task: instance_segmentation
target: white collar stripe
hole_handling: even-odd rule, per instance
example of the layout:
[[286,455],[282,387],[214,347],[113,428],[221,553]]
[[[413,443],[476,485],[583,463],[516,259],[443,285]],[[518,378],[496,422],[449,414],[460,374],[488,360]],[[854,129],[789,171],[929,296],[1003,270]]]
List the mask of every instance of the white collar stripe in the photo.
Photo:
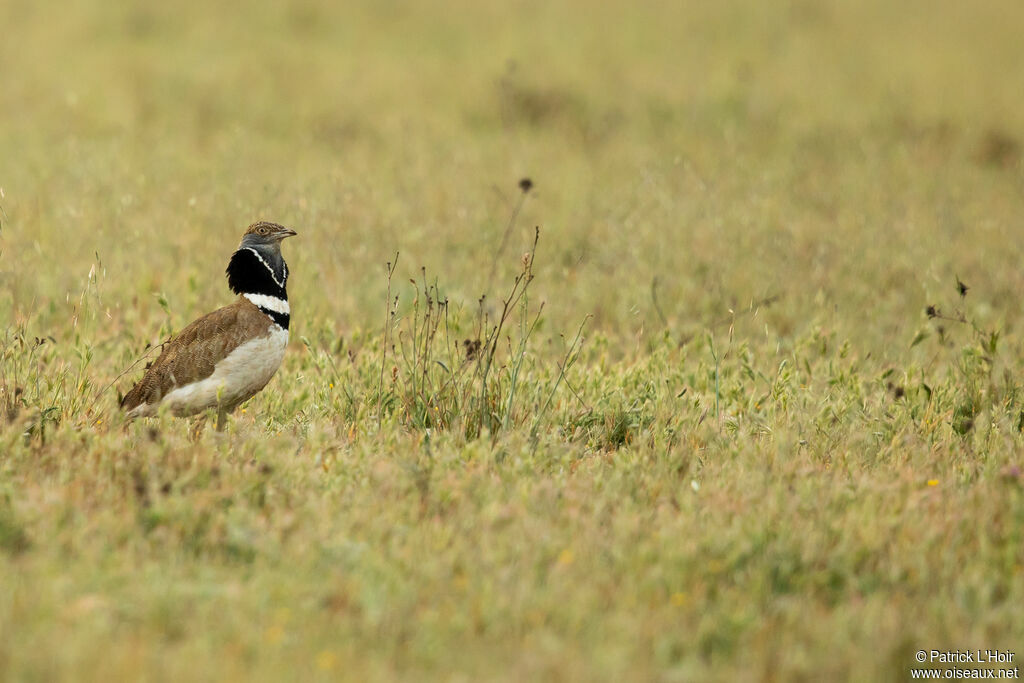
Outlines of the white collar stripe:
[[261,294],[247,294],[242,295],[248,300],[255,305],[260,308],[286,315],[290,315],[290,307],[288,301],[277,297]]

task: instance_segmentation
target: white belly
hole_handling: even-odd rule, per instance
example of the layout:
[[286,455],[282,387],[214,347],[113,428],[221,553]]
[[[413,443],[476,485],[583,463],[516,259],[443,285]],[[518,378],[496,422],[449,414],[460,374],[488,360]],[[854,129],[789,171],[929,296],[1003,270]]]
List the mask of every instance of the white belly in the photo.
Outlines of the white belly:
[[280,366],[288,341],[288,331],[275,325],[266,336],[254,339],[239,346],[215,366],[214,373],[208,378],[174,389],[165,396],[161,403],[179,416],[196,413],[214,407],[221,407],[228,412],[261,390],[269,381]]

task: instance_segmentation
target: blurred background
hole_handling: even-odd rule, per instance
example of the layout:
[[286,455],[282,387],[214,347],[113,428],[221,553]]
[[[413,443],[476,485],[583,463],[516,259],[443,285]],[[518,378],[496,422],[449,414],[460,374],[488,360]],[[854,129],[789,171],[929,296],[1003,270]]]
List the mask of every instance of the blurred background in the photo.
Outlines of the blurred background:
[[[1020,0],[650,1],[133,2],[0,0],[0,679],[29,680],[430,680],[907,680],[918,648],[1011,649],[1024,641],[1022,318],[1024,185],[1024,4]],[[125,425],[115,399],[142,370],[123,371],[151,345],[231,298],[222,273],[243,229],[263,218],[298,230],[283,248],[290,267],[291,347],[271,387],[233,415],[227,438],[172,416]],[[541,229],[527,311],[547,305],[531,344],[499,346],[487,383],[465,349],[480,294],[495,303],[509,288],[537,226]],[[401,252],[392,290],[407,313],[422,266],[467,325],[452,332],[453,354],[408,354],[427,326],[406,314],[385,338],[386,264]],[[572,335],[589,315],[581,351]]]
[[226,300],[221,271],[243,228],[258,218],[292,225],[302,236],[287,245],[297,329],[313,318],[344,329],[377,326],[384,290],[384,263],[400,250],[400,280],[428,268],[456,304],[470,306],[489,288],[488,272],[525,176],[536,183],[513,230],[496,282],[516,272],[535,225],[541,226],[537,287],[555,329],[564,330],[593,313],[596,328],[625,339],[664,329],[683,336],[751,302],[781,296],[760,321],[784,338],[824,316],[843,334],[883,353],[905,319],[918,324],[924,306],[962,277],[985,304],[979,315],[1014,325],[1019,319],[1024,111],[1024,55],[1019,46],[1024,6],[1016,2],[627,2],[299,2],[59,3],[6,0],[0,8],[0,181],[2,205],[0,315],[30,316],[78,291],[97,258],[106,270],[112,317],[146,325],[155,293],[166,292],[180,321]]

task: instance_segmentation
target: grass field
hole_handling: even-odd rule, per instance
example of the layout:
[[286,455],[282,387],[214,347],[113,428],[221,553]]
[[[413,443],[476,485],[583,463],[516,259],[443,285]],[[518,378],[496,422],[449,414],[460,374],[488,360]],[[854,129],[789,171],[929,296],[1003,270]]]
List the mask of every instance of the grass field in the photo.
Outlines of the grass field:
[[[1024,659],[1024,220],[1022,4],[1015,1],[635,2],[251,3],[53,3],[6,0],[0,10],[0,680],[216,680],[908,680],[918,649],[1002,649]],[[119,375],[147,350],[201,314],[232,301],[222,271],[245,226],[262,217],[299,231],[283,248],[291,269],[292,345],[272,385],[234,414],[226,433],[169,416],[128,424],[115,406],[142,368]]]

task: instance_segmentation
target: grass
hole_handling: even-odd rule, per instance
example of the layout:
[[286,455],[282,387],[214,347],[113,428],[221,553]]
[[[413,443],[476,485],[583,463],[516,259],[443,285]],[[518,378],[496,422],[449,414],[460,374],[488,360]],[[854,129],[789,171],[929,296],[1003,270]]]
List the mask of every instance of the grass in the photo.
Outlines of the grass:
[[[907,680],[917,649],[1008,649],[1024,657],[1024,340],[1022,247],[1024,110],[1018,3],[604,3],[329,4],[309,0],[284,6],[262,1],[243,14],[212,5],[5,3],[1,8],[0,263],[0,677],[12,680],[523,680]],[[273,384],[234,414],[226,437],[169,416],[127,424],[115,407],[140,367],[117,379],[149,347],[230,298],[221,272],[245,225],[264,217],[299,231],[288,243],[293,343]]]

